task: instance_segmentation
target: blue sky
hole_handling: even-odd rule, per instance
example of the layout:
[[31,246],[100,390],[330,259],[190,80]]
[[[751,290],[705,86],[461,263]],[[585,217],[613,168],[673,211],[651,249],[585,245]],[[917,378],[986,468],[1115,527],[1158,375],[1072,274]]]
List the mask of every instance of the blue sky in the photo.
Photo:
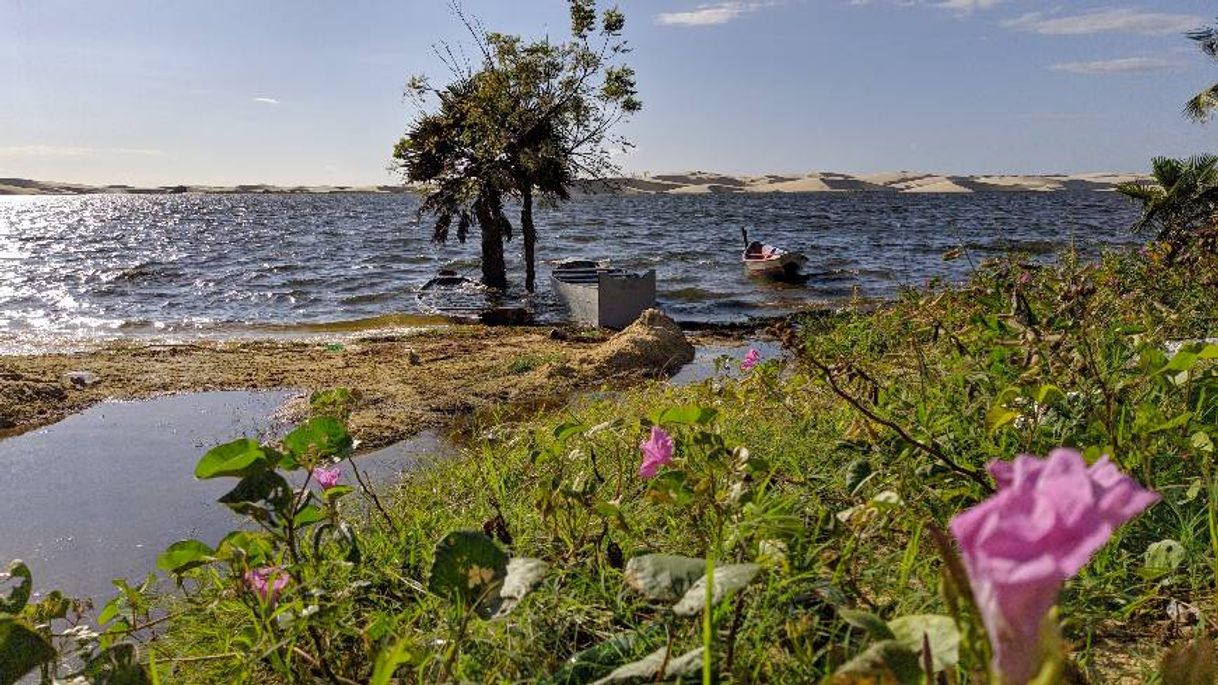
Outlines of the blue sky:
[[[621,0],[644,109],[624,130],[638,147],[621,161],[627,171],[712,170],[735,173],[830,171],[857,173],[904,169],[954,173],[1047,173],[1145,169],[1151,155],[1211,151],[1218,128],[1187,123],[1179,114],[1186,97],[1218,78],[1218,71],[1181,34],[1212,17],[1215,5],[1201,0],[1084,1],[1004,0]],[[387,183],[388,152],[415,112],[400,94],[410,74],[445,75],[431,47],[440,40],[462,41],[462,29],[444,0],[315,0],[158,2],[154,0],[0,0],[0,175],[71,181],[126,183]],[[562,0],[466,0],[465,7],[492,30],[563,37],[568,22]]]

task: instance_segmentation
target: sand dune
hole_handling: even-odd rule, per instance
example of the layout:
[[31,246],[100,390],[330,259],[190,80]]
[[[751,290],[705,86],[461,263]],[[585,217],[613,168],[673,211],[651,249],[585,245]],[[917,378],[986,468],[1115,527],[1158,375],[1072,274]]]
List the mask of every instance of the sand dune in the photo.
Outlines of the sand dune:
[[[1100,172],[1069,175],[1056,174],[1036,175],[995,174],[970,176],[947,175],[908,171],[898,171],[861,175],[832,172],[813,172],[805,174],[770,174],[758,176],[741,176],[702,171],[632,176],[578,183],[574,191],[585,194],[670,194],[863,192],[924,193],[1110,191],[1118,184],[1148,178],[1137,174]],[[415,192],[419,189],[395,185],[363,186],[279,186],[260,184],[225,186],[179,185],[140,187],[121,185],[92,186],[82,184],[39,181],[17,178],[0,178],[0,195],[63,194],[275,193],[374,193]]]

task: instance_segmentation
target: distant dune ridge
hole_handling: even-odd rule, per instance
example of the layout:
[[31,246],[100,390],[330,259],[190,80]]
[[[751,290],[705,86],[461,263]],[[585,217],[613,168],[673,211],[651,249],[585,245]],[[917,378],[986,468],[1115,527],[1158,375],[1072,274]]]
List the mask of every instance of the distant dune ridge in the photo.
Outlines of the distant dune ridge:
[[760,193],[879,192],[918,193],[1037,192],[1081,191],[1112,191],[1118,183],[1145,180],[1149,177],[1136,174],[1108,173],[1037,175],[999,175],[959,176],[903,171],[864,175],[824,172],[816,172],[800,175],[735,176],[709,172],[696,171],[685,173],[622,177],[601,182],[583,183],[581,189],[587,193],[651,194]]
[[[1066,175],[993,175],[963,176],[901,171],[862,175],[826,172],[740,176],[701,171],[681,173],[627,176],[601,181],[579,182],[576,191],[585,194],[668,194],[769,193],[882,192],[908,193],[1046,192],[1075,191],[1111,191],[1121,182],[1148,180],[1143,174],[1097,173]],[[419,188],[396,185],[353,186],[277,186],[260,184],[228,186],[179,185],[143,187],[120,185],[98,186],[0,177],[0,195],[144,194],[189,193],[377,193],[416,192]]]
[[20,178],[0,178],[0,195],[69,195],[92,194],[163,194],[186,193],[228,194],[239,193],[289,194],[298,193],[321,194],[344,193],[378,193],[411,192],[412,189],[399,185],[351,186],[278,186],[261,184],[227,186],[187,185],[148,186],[142,187],[123,185],[93,185],[47,181],[38,181]]

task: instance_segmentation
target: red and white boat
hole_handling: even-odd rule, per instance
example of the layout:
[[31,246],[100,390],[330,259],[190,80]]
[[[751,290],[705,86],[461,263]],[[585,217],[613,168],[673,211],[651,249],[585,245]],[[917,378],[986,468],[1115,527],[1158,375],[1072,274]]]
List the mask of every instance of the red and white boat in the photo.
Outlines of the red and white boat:
[[762,276],[792,276],[798,273],[799,269],[807,262],[807,257],[801,253],[789,251],[756,241],[749,242],[747,230],[742,229],[745,247],[742,256],[742,261],[749,275]]

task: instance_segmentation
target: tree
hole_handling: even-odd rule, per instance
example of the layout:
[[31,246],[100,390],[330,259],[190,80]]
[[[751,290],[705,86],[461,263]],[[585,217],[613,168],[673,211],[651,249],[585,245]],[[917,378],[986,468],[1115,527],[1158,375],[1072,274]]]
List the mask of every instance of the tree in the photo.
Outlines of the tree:
[[443,45],[439,51],[452,73],[452,83],[436,89],[423,77],[411,78],[406,91],[423,109],[395,147],[393,157],[405,179],[429,188],[419,211],[435,216],[433,240],[446,241],[453,222],[457,222],[457,239],[463,242],[475,221],[481,231],[483,283],[505,289],[507,282],[502,243],[512,237],[512,228],[503,208],[505,199],[518,200],[526,268],[526,290],[534,291],[536,231],[533,215],[535,201],[552,202],[569,199],[569,188],[580,179],[602,179],[618,171],[610,158],[613,149],[625,149],[630,144],[611,132],[619,122],[641,109],[633,70],[617,61],[630,50],[621,36],[626,17],[614,7],[598,15],[595,0],[570,0],[571,38],[557,45],[546,39],[527,42],[519,37],[486,31],[454,5],[454,10],[473,37],[481,59],[476,68],[457,59],[458,51]]
[[[1198,121],[1208,121],[1218,108],[1218,82],[1200,92],[1187,102],[1185,106],[1185,112],[1188,117]],[[1187,37],[1197,43],[1202,52],[1218,62],[1218,25],[1210,25],[1188,33]]]
[[1152,181],[1119,184],[1116,190],[1142,203],[1143,215],[1133,227],[1135,232],[1150,229],[1156,231],[1157,239],[1167,244],[1173,260],[1187,250],[1198,247],[1213,250],[1218,228],[1218,155],[1200,155],[1188,159],[1156,158],[1152,161]]

